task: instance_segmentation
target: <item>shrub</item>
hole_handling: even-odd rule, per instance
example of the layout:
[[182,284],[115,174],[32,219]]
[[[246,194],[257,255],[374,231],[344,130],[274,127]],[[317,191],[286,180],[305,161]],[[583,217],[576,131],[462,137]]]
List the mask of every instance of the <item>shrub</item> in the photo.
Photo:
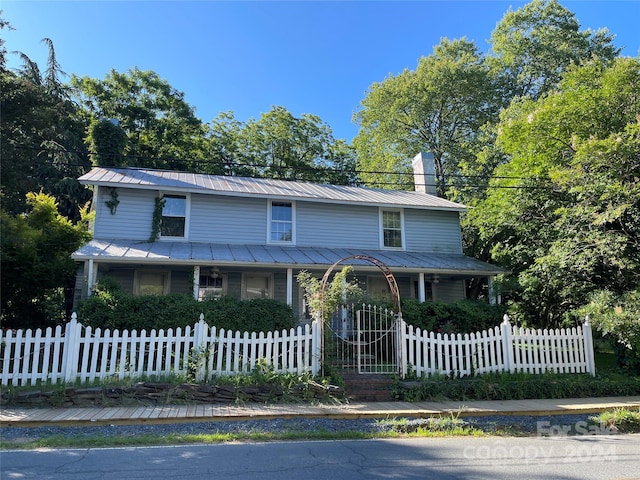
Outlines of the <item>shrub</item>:
[[501,323],[506,309],[503,305],[491,305],[483,301],[465,300],[452,303],[438,302],[428,302],[420,303],[414,299],[403,299],[402,305],[403,317],[406,322],[422,330],[446,333],[471,333],[495,327]]
[[270,331],[292,328],[295,324],[294,313],[290,306],[272,299],[263,299],[241,300],[231,297],[226,297],[199,302],[190,296],[180,294],[135,296],[124,292],[112,281],[103,278],[96,288],[94,295],[80,302],[78,310],[79,321],[87,326],[124,330],[139,330],[164,329],[190,326],[198,322],[200,314],[204,314],[205,321],[210,325],[219,328],[253,332]]
[[613,339],[617,365],[621,368],[636,374],[640,374],[640,290],[628,292],[620,296],[608,291],[600,291],[592,295],[591,303],[577,310],[577,314],[583,318],[588,315],[593,325],[604,337]]
[[495,373],[470,377],[454,378],[442,376],[434,376],[420,379],[416,381],[399,381],[396,390],[396,398],[406,401],[481,400],[494,400],[576,398],[639,395],[640,391],[640,378],[618,375],[600,375],[596,377],[585,374],[555,374]]

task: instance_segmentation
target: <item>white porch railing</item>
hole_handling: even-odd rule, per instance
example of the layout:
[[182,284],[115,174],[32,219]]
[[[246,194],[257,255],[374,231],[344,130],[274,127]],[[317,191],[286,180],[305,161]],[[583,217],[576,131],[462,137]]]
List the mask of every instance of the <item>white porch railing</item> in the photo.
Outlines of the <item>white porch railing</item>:
[[464,376],[492,372],[521,372],[537,374],[546,372],[561,373],[588,373],[595,376],[595,368],[592,331],[588,318],[582,326],[567,329],[539,330],[518,328],[510,325],[509,318],[505,315],[503,323],[494,329],[468,334],[446,334],[426,332],[402,322],[400,343],[403,349],[402,355],[404,368],[410,365],[418,376],[427,376],[433,374],[457,375]]
[[273,367],[275,371],[297,373],[310,372],[315,375],[320,372],[320,330],[313,325],[266,333],[252,333],[218,329],[209,326],[202,319],[192,327],[161,330],[123,331],[86,327],[79,323],[74,313],[72,319],[64,328],[58,326],[54,329],[21,330],[0,332],[0,384],[5,385],[32,385],[39,381],[64,382],[85,381],[193,374],[197,382],[207,380],[216,375],[231,375],[249,373],[261,362]]

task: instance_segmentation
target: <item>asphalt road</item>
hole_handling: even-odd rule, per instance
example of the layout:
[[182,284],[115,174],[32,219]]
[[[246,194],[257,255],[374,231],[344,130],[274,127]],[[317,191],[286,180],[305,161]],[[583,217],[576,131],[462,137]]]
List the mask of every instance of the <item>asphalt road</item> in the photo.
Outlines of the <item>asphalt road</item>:
[[418,479],[560,479],[640,479],[640,435],[616,435],[586,436],[564,437],[464,437],[391,439],[340,441],[309,441],[176,446],[171,447],[99,449],[67,449],[24,451],[3,451],[0,455],[0,479],[78,480],[95,479],[225,479],[272,480],[295,479],[313,480]]

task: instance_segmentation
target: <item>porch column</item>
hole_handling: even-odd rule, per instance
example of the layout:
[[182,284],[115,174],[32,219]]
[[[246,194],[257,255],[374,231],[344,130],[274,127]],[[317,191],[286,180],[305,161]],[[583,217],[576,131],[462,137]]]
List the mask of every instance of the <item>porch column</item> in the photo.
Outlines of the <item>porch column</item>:
[[200,271],[200,267],[201,266],[197,265],[193,267],[193,295],[195,300],[198,300],[199,296],[199,283]]
[[293,269],[288,267],[287,271],[287,275],[286,296],[286,301],[287,305],[292,306],[293,298]]
[[91,258],[87,263],[86,267],[87,279],[87,296],[91,296],[95,281],[94,272],[94,262]]
[[501,296],[495,292],[494,285],[494,280],[492,276],[491,276],[489,277],[488,278],[488,285],[489,301],[491,305],[501,304]]
[[424,303],[426,301],[425,282],[425,276],[424,272],[420,272],[419,274],[418,287],[418,299],[420,303]]
[[438,301],[438,294],[437,290],[438,290],[437,286],[439,282],[439,276],[434,274],[432,280],[431,284],[432,292],[432,297],[433,301]]

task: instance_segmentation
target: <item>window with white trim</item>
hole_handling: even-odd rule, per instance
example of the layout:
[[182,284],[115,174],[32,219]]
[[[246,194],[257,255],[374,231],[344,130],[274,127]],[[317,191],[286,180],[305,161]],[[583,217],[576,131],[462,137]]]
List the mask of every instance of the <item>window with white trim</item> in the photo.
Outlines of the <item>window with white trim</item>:
[[270,206],[270,232],[269,241],[275,243],[290,243],[294,241],[294,204],[290,202],[271,201]]
[[185,238],[187,230],[188,209],[189,197],[185,195],[165,194],[162,197],[164,204],[162,210],[162,216],[160,228],[160,236],[172,238]]
[[272,276],[269,274],[245,274],[243,280],[243,292],[242,297],[243,299],[266,298],[273,298],[272,285]]
[[401,210],[380,210],[381,222],[381,243],[384,248],[404,248],[403,231],[403,216]]
[[148,270],[136,270],[134,274],[134,291],[136,295],[167,295],[170,291],[170,277],[169,272]]
[[198,297],[199,300],[212,299],[216,299],[220,298],[226,294],[226,281],[224,276],[215,273],[208,275],[200,275],[199,280]]

